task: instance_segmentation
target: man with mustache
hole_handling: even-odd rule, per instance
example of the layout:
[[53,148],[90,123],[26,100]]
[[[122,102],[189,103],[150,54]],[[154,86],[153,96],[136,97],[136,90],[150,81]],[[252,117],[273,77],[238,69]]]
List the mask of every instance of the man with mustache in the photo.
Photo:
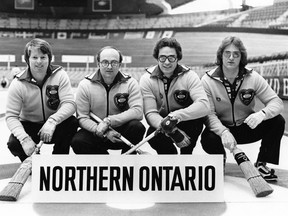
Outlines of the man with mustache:
[[149,141],[150,146],[159,154],[178,154],[178,149],[181,154],[191,154],[195,146],[203,127],[203,117],[209,113],[209,103],[203,87],[197,74],[188,67],[178,63],[182,58],[182,49],[180,43],[174,38],[161,38],[156,44],[153,51],[153,56],[157,61],[157,65],[147,68],[147,72],[140,78],[140,85],[144,101],[144,112],[146,120],[150,126],[146,135],[152,134],[157,128],[162,131]]

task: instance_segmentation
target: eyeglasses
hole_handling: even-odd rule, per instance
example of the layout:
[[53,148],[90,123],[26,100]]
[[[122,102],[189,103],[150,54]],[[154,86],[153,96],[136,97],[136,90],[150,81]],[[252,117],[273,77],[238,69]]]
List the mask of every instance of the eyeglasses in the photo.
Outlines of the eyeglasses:
[[241,53],[237,51],[233,52],[229,51],[224,51],[223,53],[224,57],[229,58],[230,58],[230,57],[232,53],[232,57],[235,58],[239,58],[241,54]]
[[162,63],[164,63],[166,60],[167,58],[169,62],[172,63],[176,61],[177,57],[172,55],[166,56],[162,55],[158,57],[158,60]]
[[101,66],[104,67],[108,67],[109,65],[110,63],[111,65],[111,67],[118,67],[120,63],[119,62],[114,60],[110,62],[108,60],[104,60],[100,62]]

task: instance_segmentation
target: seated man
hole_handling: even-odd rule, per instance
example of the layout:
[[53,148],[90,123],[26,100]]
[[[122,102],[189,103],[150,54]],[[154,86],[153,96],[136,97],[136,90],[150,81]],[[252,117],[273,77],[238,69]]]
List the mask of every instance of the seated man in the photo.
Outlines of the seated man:
[[177,147],[180,149],[180,154],[192,154],[198,138],[202,131],[203,127],[203,117],[209,113],[209,102],[199,77],[196,73],[189,68],[178,63],[182,58],[182,48],[178,41],[174,38],[161,38],[156,44],[153,51],[153,56],[157,61],[157,65],[148,68],[146,73],[140,78],[140,86],[144,101],[144,111],[146,120],[150,127],[147,132],[147,136],[160,128],[163,133],[159,133],[149,141],[150,146],[159,154],[178,154]]
[[[257,160],[255,164],[262,176],[268,181],[277,179],[273,169],[267,168],[266,163],[278,164],[281,139],[284,132],[285,122],[284,118],[280,115],[283,109],[283,102],[277,95],[262,76],[254,70],[246,68],[247,62],[247,54],[246,49],[240,39],[233,36],[229,36],[223,40],[217,51],[217,67],[206,73],[202,78],[202,82],[209,99],[211,108],[211,112],[206,119],[206,127],[201,136],[201,141],[203,149],[209,154],[222,154],[226,157],[225,147],[231,150],[238,144],[245,144],[257,141],[261,139],[261,145]],[[264,108],[258,111],[255,109],[256,97],[264,104]]]
[[70,142],[77,130],[78,126],[78,122],[74,114],[76,110],[76,105],[70,81],[68,76],[61,66],[51,65],[52,55],[52,50],[50,44],[44,40],[40,39],[34,39],[26,44],[24,56],[28,67],[22,72],[17,74],[11,83],[8,92],[8,98],[6,108],[6,123],[11,132],[8,142],[8,147],[14,156],[18,156],[22,162],[34,152],[37,143],[41,140],[48,144],[53,142],[53,154],[68,154],[70,149]]
[[[76,95],[77,115],[81,129],[76,133],[72,141],[72,148],[76,154],[108,154],[108,149],[121,149],[124,154],[130,147],[122,142],[119,138],[120,134],[129,140],[131,143],[136,144],[141,141],[145,132],[145,128],[140,121],[143,117],[143,102],[138,82],[130,76],[119,71],[123,57],[120,51],[113,47],[108,46],[101,49],[97,55],[99,69],[95,72],[85,77],[79,84]],[[90,118],[90,111],[103,120],[102,122],[98,123]],[[110,128],[116,129],[111,130]]]

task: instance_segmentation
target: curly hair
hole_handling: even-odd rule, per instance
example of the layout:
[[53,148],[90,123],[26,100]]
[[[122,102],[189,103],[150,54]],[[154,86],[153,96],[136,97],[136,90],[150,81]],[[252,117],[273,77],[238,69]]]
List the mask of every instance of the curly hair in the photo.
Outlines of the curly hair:
[[182,59],[182,49],[180,43],[174,38],[161,38],[156,44],[153,51],[153,57],[156,59],[158,59],[159,51],[161,48],[166,47],[174,48],[176,51],[178,61]]

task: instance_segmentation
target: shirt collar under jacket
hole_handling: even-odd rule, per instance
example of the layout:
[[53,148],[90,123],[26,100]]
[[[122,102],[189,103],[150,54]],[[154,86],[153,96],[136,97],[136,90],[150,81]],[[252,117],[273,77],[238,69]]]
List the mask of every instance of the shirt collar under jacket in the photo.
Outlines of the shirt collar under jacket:
[[[33,82],[33,79],[30,69],[29,65],[25,70],[15,76],[20,80],[25,80],[29,82]],[[46,77],[47,77],[51,76],[51,74],[55,73],[63,68],[61,67],[63,66],[56,65],[52,65],[50,64],[47,69]]]
[[[221,66],[219,66],[216,68],[206,72],[208,76],[217,80],[223,82],[224,74]],[[242,77],[243,75],[243,77],[251,73],[253,69],[242,67],[244,68],[240,68],[239,72],[238,77]]]
[[[159,79],[163,79],[164,75],[162,71],[160,69],[158,65],[154,65],[156,66],[152,66],[148,68],[146,68],[146,71],[151,74],[150,78],[154,77],[158,77]],[[191,69],[190,68],[184,65],[182,65],[178,64],[174,71],[173,76],[171,77],[175,77],[178,76],[183,73],[187,72]]]
[[[86,76],[85,78],[93,82],[97,82],[104,83],[103,77],[102,76],[100,72],[100,69],[97,70],[97,71],[91,74]],[[118,72],[113,82],[114,84],[120,82],[124,82],[131,78],[131,76],[127,74],[123,73],[119,71]]]

